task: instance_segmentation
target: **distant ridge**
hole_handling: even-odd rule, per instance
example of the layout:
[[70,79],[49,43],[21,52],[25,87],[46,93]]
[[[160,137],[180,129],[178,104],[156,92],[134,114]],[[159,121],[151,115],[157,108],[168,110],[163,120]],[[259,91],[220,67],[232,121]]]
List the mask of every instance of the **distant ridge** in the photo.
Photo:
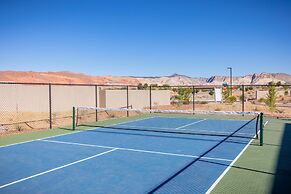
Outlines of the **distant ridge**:
[[[229,82],[229,76],[224,76],[214,75],[208,78],[200,77],[192,77],[175,73],[171,75],[167,76],[151,76],[147,77],[129,76],[92,76],[81,73],[76,73],[67,71],[59,72],[43,72],[21,71],[0,71],[0,82],[13,82],[36,83],[54,83],[77,84],[106,84],[110,85],[114,84],[123,85],[136,85],[140,83],[154,84],[163,85],[165,84],[170,85],[220,85],[224,82]],[[263,84],[267,84],[272,81],[276,82],[280,82],[283,84],[291,84],[291,75],[284,73],[255,73],[250,75],[240,76],[233,76],[233,84],[238,85],[244,84],[247,85]]]

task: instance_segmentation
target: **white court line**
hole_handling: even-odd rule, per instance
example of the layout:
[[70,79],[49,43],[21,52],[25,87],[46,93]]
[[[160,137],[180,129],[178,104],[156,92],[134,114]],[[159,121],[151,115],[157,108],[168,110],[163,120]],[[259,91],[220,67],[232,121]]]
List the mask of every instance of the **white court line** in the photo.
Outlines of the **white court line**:
[[[200,156],[191,155],[185,154],[180,154],[164,152],[147,150],[136,149],[119,147],[106,146],[89,144],[77,143],[73,142],[69,142],[50,140],[38,140],[41,141],[55,143],[65,144],[72,145],[85,146],[90,147],[94,147],[110,149],[115,149],[129,151],[147,153],[156,154],[174,156],[184,157],[195,158],[199,158]],[[201,159],[205,159],[222,161],[226,161],[230,162],[233,160],[221,158],[203,157],[201,157]]]
[[207,120],[205,119],[201,119],[203,120],[196,121],[182,126],[175,128],[176,129],[181,129],[188,126],[199,123]]
[[[74,131],[69,133],[56,135],[40,138],[26,141],[16,143],[5,145],[0,146],[0,149],[6,147],[22,144],[31,142],[44,139],[56,137],[69,135],[72,134],[83,132],[95,130],[98,128],[103,128],[101,127],[96,127],[92,129],[87,129],[80,131]],[[127,123],[129,123],[143,120],[155,118],[156,117],[146,117],[148,118],[143,118],[135,120],[122,122],[110,125],[107,126],[107,127],[119,125]],[[48,130],[50,130],[49,128]]]
[[84,161],[92,159],[102,155],[107,154],[114,151],[118,149],[119,148],[115,148],[92,156],[79,160],[76,161],[68,164],[51,169],[34,175],[24,178],[8,183],[0,186],[0,190],[1,189],[14,184],[25,181],[26,180],[30,179],[46,174],[60,169],[65,168],[69,166],[71,166],[78,163],[84,162]]
[[[230,169],[239,158],[244,152],[247,148],[252,142],[254,139],[251,139],[248,143],[236,157],[231,163],[224,171],[216,180],[212,185],[207,191],[205,194],[210,194],[215,187],[225,175]],[[253,137],[255,138],[255,136]]]

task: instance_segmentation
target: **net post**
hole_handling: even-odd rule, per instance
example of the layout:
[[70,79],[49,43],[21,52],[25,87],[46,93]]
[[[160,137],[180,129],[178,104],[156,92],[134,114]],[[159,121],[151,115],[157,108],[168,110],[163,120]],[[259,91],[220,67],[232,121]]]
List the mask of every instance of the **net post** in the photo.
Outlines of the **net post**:
[[260,118],[260,114],[259,114],[255,117],[257,117],[256,120],[256,139],[258,139],[258,126]]
[[264,131],[263,118],[264,120],[264,115],[261,111],[260,116],[260,146],[263,146],[264,138],[263,140],[264,136],[263,135]]
[[72,116],[72,129],[75,130],[76,128],[75,116],[76,114],[75,115],[76,111],[76,109],[77,108],[73,107]]
[[[99,86],[95,85],[95,106],[97,109],[98,105],[98,87]],[[98,119],[98,111],[96,108],[95,113],[95,120],[97,123]]]
[[193,103],[192,107],[193,115],[196,113],[194,113],[195,109],[195,88],[196,87],[192,86],[192,103]]
[[[129,107],[129,86],[127,86],[126,89],[126,97],[127,105],[126,106],[128,110]],[[129,112],[127,109],[127,117],[129,117]]]
[[[242,85],[242,112],[246,111],[245,110],[245,87],[246,86]],[[241,115],[244,116],[244,115],[245,114]]]

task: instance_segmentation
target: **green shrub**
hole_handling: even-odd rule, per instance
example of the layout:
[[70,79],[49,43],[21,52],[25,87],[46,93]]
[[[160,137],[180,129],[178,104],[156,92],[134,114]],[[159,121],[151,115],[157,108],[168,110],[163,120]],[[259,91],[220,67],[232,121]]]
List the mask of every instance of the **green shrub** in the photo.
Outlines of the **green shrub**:
[[270,111],[273,112],[276,110],[276,104],[277,92],[275,86],[276,85],[272,82],[270,82],[268,88],[268,92],[267,97],[265,101],[265,103],[269,108]]
[[190,88],[179,88],[176,90],[178,94],[172,97],[171,99],[179,102],[177,103],[179,104],[189,104],[191,99],[192,93],[192,89]]
[[227,87],[226,90],[223,90],[222,95],[223,95],[223,99],[226,100],[227,100],[227,99],[230,95],[230,90],[231,92],[230,87]]
[[137,90],[142,90],[143,88],[143,87],[142,83],[139,83],[137,87],[139,89]]
[[165,90],[169,90],[170,89],[170,85],[166,84],[163,84],[161,88],[161,89]]

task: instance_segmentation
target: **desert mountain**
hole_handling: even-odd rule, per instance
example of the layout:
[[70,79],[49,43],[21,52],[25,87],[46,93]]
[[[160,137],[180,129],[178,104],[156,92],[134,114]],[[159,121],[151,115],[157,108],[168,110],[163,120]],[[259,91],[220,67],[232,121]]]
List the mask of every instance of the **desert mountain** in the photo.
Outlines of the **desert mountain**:
[[[139,83],[155,84],[162,85],[166,84],[171,85],[220,85],[224,82],[229,82],[229,76],[212,76],[208,78],[198,77],[191,77],[183,75],[175,74],[169,76],[151,77],[144,77],[122,76],[92,76],[84,74],[79,73],[67,72],[31,72],[9,71],[0,71],[0,82],[14,82],[37,83],[56,83],[79,84],[113,84],[128,85],[126,84],[136,85]],[[254,85],[259,84],[266,84],[272,81],[276,82],[280,81],[282,84],[286,83],[291,85],[291,75],[283,73],[254,73],[256,74],[241,76],[237,76],[233,77],[233,84],[239,85],[242,84],[250,84]]]
[[[175,74],[171,76],[155,77],[147,77],[137,78],[140,83],[156,84],[161,85],[165,84],[172,85],[220,85],[224,82],[229,82],[229,76],[211,76],[210,78],[206,78],[200,77],[201,78],[190,77],[182,75]],[[291,75],[282,73],[258,73],[260,74],[254,73],[256,74],[241,76],[237,76],[233,77],[233,84],[238,85],[243,85],[241,84],[250,85],[263,84],[267,84],[271,81],[276,82],[280,81],[282,84],[287,83],[291,84]]]

